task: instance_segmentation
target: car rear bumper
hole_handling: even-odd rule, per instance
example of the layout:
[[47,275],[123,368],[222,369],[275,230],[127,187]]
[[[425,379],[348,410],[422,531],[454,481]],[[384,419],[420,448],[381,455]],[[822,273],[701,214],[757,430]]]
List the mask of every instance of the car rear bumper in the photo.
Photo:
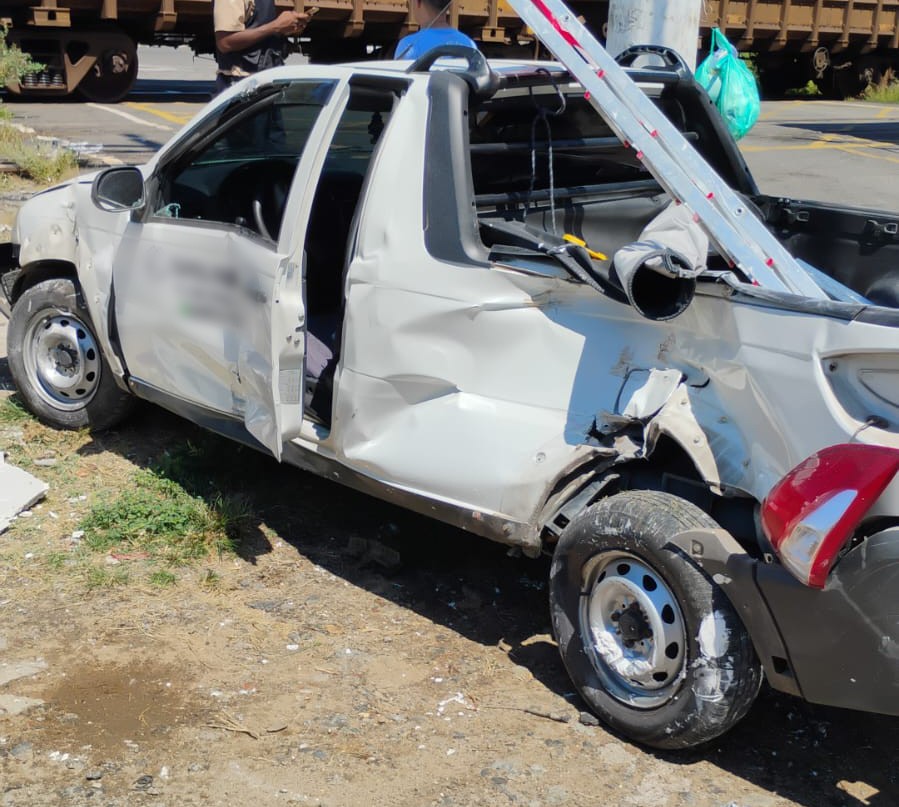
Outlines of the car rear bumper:
[[899,525],[875,534],[845,555],[834,569],[824,590],[811,589],[799,583],[780,564],[757,564],[756,582],[778,627],[789,657],[789,664],[804,698],[814,703],[899,716]]

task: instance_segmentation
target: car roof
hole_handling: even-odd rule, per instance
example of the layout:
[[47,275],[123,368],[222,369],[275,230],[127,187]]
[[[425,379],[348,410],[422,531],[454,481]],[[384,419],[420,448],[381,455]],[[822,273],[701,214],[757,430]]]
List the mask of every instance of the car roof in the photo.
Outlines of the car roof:
[[[425,75],[430,71],[425,70],[410,74],[409,69],[414,62],[407,60],[370,60],[335,64],[296,64],[280,66],[255,74],[254,78],[261,84],[292,79],[301,79],[307,77],[310,72],[323,73],[341,77],[354,74],[379,75],[395,77],[402,75]],[[546,82],[551,75],[555,78],[568,76],[566,69],[558,62],[543,60],[498,60],[492,59],[487,61],[491,69],[501,80],[501,84],[516,83],[523,80],[541,78]],[[445,70],[455,72],[466,69],[467,65],[465,59],[447,58],[441,60],[430,69],[434,71]]]

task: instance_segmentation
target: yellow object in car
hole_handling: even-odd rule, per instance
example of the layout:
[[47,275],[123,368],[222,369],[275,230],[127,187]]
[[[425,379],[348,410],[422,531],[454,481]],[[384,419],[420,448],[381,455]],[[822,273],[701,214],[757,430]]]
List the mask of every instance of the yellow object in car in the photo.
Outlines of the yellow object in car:
[[567,233],[563,235],[563,240],[584,248],[592,259],[603,261],[608,260],[608,258],[605,254],[593,250],[589,248],[584,240],[572,234]]

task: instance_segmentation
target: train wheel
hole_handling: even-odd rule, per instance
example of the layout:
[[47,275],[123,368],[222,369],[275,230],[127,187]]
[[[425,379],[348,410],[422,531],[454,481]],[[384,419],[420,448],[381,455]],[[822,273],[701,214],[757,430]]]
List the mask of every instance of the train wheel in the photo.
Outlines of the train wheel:
[[130,91],[137,77],[138,63],[136,48],[131,40],[123,38],[122,43],[103,51],[95,64],[78,85],[78,92],[88,100],[99,103],[116,103],[124,99]]

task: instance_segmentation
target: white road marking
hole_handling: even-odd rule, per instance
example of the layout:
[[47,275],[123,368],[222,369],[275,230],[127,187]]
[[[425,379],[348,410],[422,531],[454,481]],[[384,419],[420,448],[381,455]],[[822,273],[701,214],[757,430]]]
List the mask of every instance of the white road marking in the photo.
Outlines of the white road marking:
[[149,121],[116,108],[94,103],[87,103],[86,106],[112,113],[126,119],[144,126],[164,131],[173,131],[173,127],[168,126]]

